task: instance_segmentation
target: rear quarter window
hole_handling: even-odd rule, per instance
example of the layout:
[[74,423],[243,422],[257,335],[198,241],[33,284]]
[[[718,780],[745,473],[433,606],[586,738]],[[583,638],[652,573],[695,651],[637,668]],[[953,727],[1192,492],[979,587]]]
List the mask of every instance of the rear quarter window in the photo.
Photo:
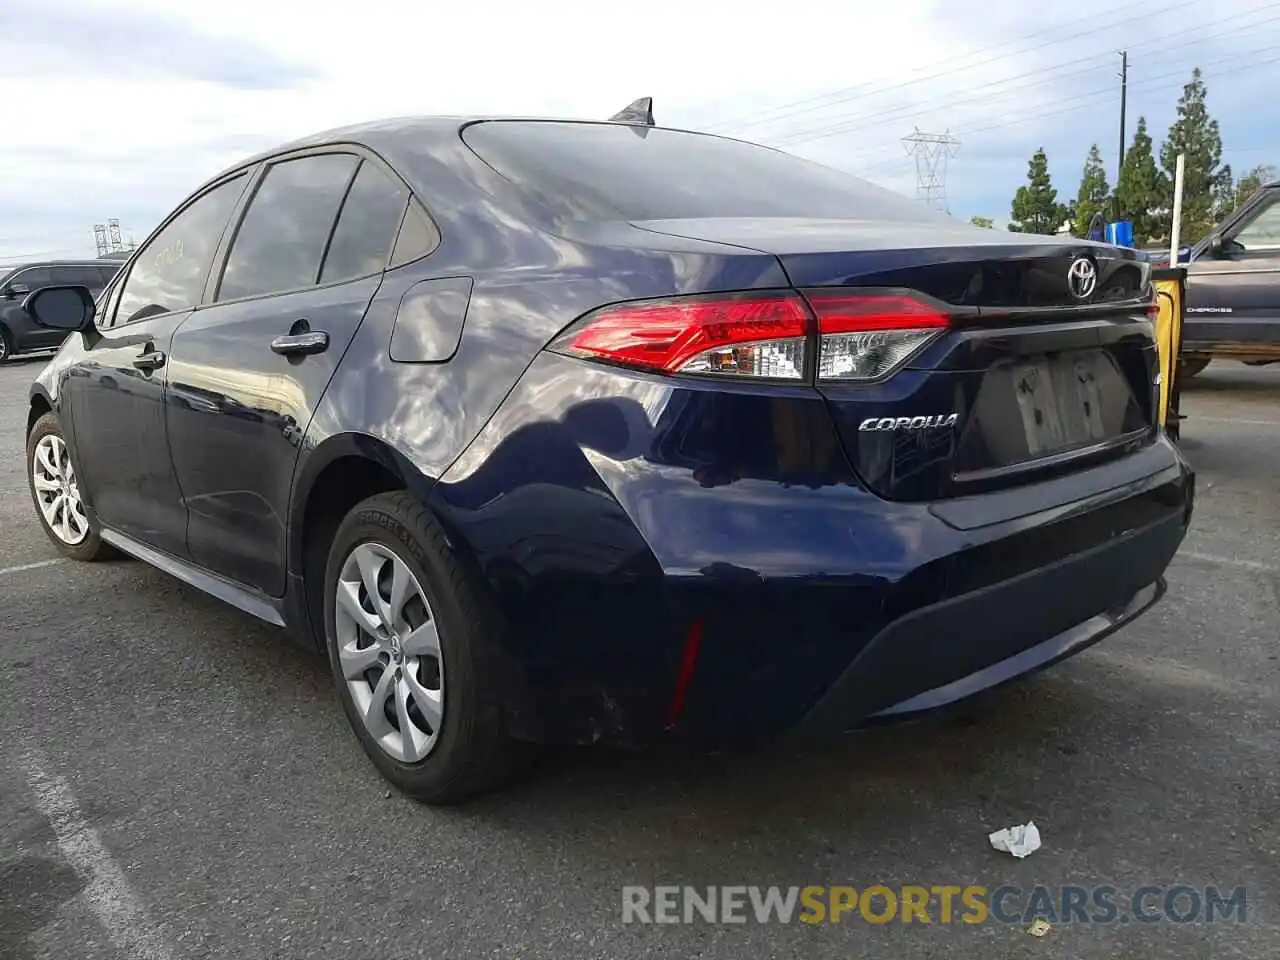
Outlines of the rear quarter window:
[[843,218],[955,224],[953,219],[845,172],[766,147],[720,137],[659,128],[641,128],[616,124],[533,121],[483,121],[466,127],[462,137],[471,150],[507,180],[560,215],[583,220],[634,220],[729,217]]

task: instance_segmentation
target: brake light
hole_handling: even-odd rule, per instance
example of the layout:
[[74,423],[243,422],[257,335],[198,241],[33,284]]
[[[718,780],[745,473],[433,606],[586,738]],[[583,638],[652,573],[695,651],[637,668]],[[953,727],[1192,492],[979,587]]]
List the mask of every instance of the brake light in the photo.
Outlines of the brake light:
[[949,316],[931,304],[908,294],[820,290],[721,295],[616,304],[596,311],[574,325],[550,346],[558,352],[654,372],[722,377],[801,380],[810,376],[806,368],[815,350],[818,380],[867,381],[880,379],[892,373],[949,325]]
[[819,381],[869,381],[881,379],[894,372],[950,324],[948,315],[929,304],[906,294],[853,294],[818,290],[805,293],[817,318],[819,335],[817,375]]
[[596,359],[657,372],[799,380],[804,376],[810,316],[802,298],[790,292],[759,295],[740,295],[620,304],[598,310],[557,340],[554,349],[577,356]]

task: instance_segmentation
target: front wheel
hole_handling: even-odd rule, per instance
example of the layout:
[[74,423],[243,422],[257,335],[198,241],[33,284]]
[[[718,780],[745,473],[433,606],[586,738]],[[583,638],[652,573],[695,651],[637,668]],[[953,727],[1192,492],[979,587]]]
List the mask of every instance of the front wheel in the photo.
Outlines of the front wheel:
[[491,657],[495,642],[470,586],[453,557],[443,534],[424,508],[403,492],[374,495],[353,508],[340,526],[331,547],[325,577],[325,629],[328,654],[345,713],[365,751],[382,775],[402,792],[425,803],[444,804],[460,801],[492,786],[514,771],[531,750],[507,737]]
[[11,336],[7,328],[0,326],[0,363],[4,363],[10,358],[12,351],[12,347]]
[[61,554],[74,560],[91,561],[109,555],[109,549],[102,543],[98,529],[86,514],[78,481],[59,422],[52,412],[40,416],[29,434],[27,444],[27,471],[29,486],[38,517],[47,535]]

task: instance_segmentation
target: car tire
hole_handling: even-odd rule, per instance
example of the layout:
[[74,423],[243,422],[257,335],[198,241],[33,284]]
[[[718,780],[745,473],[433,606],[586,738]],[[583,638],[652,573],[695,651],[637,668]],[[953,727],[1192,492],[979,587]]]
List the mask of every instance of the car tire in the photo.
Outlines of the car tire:
[[1203,371],[1210,364],[1211,357],[1185,356],[1180,359],[1178,375],[1182,378],[1187,379],[1193,378]]
[[[326,564],[324,594],[326,648],[343,709],[366,754],[385,779],[406,795],[429,804],[454,804],[493,787],[518,772],[535,756],[535,747],[507,736],[495,668],[496,632],[440,528],[426,510],[406,492],[378,494],[357,504],[346,516],[335,534]],[[414,637],[435,636],[434,654],[430,642],[414,643]],[[407,583],[396,598],[391,587]],[[378,598],[367,589],[372,578]]]
[[11,335],[8,329],[0,324],[0,364],[7,362],[10,358],[12,353],[12,342]]
[[[77,481],[66,450],[66,442],[56,415],[51,412],[43,415],[37,420],[28,436],[26,450],[27,479],[37,516],[46,534],[60,554],[70,559],[88,562],[110,557],[112,551],[101,539],[99,525],[84,510]],[[55,505],[60,498],[63,504],[60,510]]]

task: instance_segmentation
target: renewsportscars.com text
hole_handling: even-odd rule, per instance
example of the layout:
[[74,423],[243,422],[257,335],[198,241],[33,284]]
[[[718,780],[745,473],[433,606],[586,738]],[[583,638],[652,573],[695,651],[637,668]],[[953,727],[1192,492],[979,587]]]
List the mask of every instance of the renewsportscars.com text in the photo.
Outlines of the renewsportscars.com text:
[[1113,885],[1051,887],[1038,885],[1027,890],[1014,886],[906,885],[895,887],[878,884],[859,889],[851,886],[708,886],[627,886],[622,889],[622,922],[627,923],[799,923],[812,924],[851,922],[943,924],[1028,923],[1041,918],[1053,924],[1083,923],[1246,922],[1246,888],[1238,886],[1223,894],[1216,886],[1144,886],[1123,892]]

